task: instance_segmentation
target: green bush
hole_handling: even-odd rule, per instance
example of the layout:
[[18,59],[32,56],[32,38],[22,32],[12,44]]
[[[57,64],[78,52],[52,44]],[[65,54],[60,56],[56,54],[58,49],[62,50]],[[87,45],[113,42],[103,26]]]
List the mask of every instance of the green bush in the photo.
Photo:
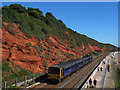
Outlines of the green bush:
[[38,12],[35,10],[28,10],[28,14],[32,16],[41,20],[44,18],[43,14]]
[[20,72],[23,74],[30,75],[30,72],[29,71],[22,68],[21,67]]
[[23,7],[19,4],[12,4],[9,6],[12,10],[13,9],[20,13],[25,13],[26,11],[25,7]]
[[6,45],[9,43],[6,42],[2,42]]
[[9,77],[16,78],[21,76],[20,73],[12,73],[12,75],[11,73]]
[[41,13],[43,12],[38,9],[40,8],[32,8],[28,7],[28,11],[36,11],[40,13]]
[[27,42],[29,43],[26,43],[26,47],[32,47],[32,46],[31,42]]
[[24,35],[27,37],[27,38],[32,40],[32,36],[27,34]]

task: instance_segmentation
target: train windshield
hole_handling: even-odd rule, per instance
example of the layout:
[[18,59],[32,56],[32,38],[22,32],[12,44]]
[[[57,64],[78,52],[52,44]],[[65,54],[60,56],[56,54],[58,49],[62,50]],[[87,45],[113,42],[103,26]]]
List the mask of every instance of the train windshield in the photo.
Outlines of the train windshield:
[[60,74],[60,69],[58,68],[50,67],[48,71],[48,73],[53,74]]

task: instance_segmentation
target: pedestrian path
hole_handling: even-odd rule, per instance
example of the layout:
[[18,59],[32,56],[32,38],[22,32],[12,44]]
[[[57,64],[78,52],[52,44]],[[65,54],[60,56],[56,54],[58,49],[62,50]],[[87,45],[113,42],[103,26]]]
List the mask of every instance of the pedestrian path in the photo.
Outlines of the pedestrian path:
[[[101,61],[101,62],[95,70],[91,75],[83,86],[82,89],[89,88],[115,88],[114,81],[114,73],[113,75],[114,71],[112,67],[113,58],[111,58],[111,54],[112,56],[113,54],[112,52],[110,55],[106,56],[106,58]],[[92,81],[95,79],[97,80],[97,82],[96,87],[93,83],[93,82],[92,83],[92,85],[89,84],[89,80],[92,79]],[[108,72],[108,68],[110,71],[111,72]],[[109,64],[109,67],[108,66]]]
[[106,81],[104,89],[105,88],[115,88],[115,71],[113,67],[113,64],[114,58],[111,58],[110,67],[110,72],[107,73]]

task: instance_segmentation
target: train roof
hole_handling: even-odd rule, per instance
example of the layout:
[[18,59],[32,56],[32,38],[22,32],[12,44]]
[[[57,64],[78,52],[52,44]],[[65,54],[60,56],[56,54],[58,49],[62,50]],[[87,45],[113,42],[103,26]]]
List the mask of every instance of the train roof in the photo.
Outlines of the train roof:
[[81,61],[88,57],[91,57],[89,56],[85,56],[80,58],[70,60],[66,62],[62,62],[58,64],[51,66],[54,67],[63,68],[72,66],[73,65],[77,62]]

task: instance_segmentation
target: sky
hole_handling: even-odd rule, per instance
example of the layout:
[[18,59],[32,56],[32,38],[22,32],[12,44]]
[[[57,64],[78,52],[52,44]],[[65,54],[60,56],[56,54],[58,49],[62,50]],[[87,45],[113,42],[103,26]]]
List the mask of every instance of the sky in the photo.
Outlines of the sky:
[[79,32],[77,33],[83,34],[100,42],[105,43],[114,44],[112,45],[118,46],[118,2],[20,2],[22,3],[14,2],[4,2],[3,1],[2,6],[7,6],[14,3],[20,4],[25,7],[39,8],[43,13],[45,15],[46,12],[51,12],[57,19],[61,19],[65,25],[69,28],[74,29],[72,30]]

